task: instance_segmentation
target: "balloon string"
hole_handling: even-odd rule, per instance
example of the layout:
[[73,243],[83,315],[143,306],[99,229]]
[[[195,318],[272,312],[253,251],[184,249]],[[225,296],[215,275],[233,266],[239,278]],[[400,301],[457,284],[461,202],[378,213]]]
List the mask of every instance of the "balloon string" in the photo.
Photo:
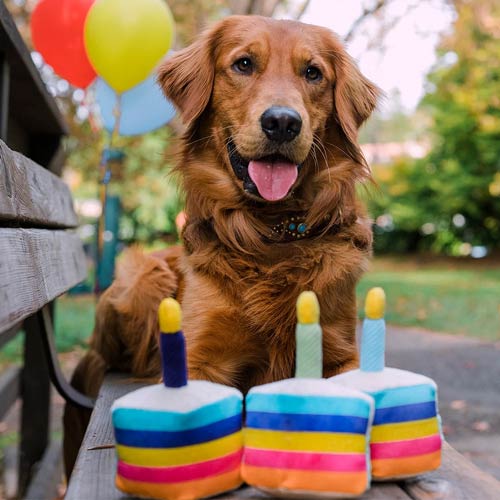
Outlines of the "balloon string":
[[113,130],[110,139],[109,147],[112,147],[113,139],[119,135],[120,122],[121,118],[121,100],[122,96],[120,92],[118,95],[117,93],[116,103],[113,112],[113,114],[115,118],[115,122]]
[[115,122],[113,130],[110,134],[107,146],[104,149],[101,158],[100,167],[101,177],[99,183],[99,196],[101,204],[101,214],[98,223],[98,234],[97,263],[95,277],[95,294],[98,295],[103,291],[99,278],[99,268],[102,264],[104,245],[105,226],[106,214],[106,208],[108,196],[108,186],[111,179],[111,171],[109,168],[109,161],[114,141],[119,135],[121,112],[121,94],[117,94],[116,103],[113,112],[115,118]]

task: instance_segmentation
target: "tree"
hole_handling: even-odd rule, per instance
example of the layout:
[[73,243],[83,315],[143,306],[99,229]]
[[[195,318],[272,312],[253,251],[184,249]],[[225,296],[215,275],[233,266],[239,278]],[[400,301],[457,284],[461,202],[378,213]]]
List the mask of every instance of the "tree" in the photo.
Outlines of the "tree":
[[452,34],[443,39],[439,49],[439,62],[428,78],[428,92],[421,105],[433,116],[433,147],[428,157],[421,161],[406,163],[403,168],[396,168],[391,179],[383,188],[394,194],[389,199],[377,200],[379,213],[386,211],[392,215],[394,228],[417,236],[417,246],[458,255],[468,254],[474,246],[498,247],[500,240],[500,65],[500,4],[495,0],[456,0],[457,16]]

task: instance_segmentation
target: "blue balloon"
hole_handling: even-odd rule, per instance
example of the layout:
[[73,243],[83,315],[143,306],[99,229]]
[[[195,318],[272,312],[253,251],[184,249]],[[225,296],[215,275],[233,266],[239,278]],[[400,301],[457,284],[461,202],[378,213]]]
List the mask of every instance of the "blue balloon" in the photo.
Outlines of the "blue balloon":
[[[153,75],[140,84],[121,94],[119,135],[137,135],[146,133],[156,129],[168,123],[176,115],[173,105],[165,98]],[[95,86],[96,101],[99,106],[104,127],[110,132],[114,131],[115,123],[115,117],[114,112],[118,98],[116,92],[101,78],[97,78]]]

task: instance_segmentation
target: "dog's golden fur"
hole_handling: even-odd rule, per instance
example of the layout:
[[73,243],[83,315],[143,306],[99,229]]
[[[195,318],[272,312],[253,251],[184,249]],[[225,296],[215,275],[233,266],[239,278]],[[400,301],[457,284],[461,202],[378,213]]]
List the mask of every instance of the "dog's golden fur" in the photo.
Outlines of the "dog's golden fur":
[[[100,298],[90,350],[75,373],[74,384],[86,393],[95,395],[106,368],[127,371],[136,377],[159,377],[160,371],[157,343],[157,306],[164,296],[174,296],[182,302],[183,328],[187,341],[189,376],[235,386],[246,392],[252,386],[293,376],[294,364],[295,301],[302,290],[314,290],[319,298],[323,332],[324,376],[330,376],[357,365],[355,284],[366,266],[372,240],[370,224],[356,198],[356,185],[371,178],[357,141],[357,130],[375,107],[378,89],[363,77],[334,35],[326,29],[289,21],[279,21],[258,17],[228,17],[200,36],[191,46],[177,53],[160,66],[158,79],[168,97],[176,104],[187,126],[176,167],[186,199],[187,222],[183,233],[184,249],[174,248],[150,256],[131,250],[119,266],[114,284]],[[290,194],[280,201],[268,202],[245,190],[230,164],[229,140],[243,158],[258,158],[277,152],[302,167]],[[301,133],[292,141],[276,146],[266,139],[258,120],[264,111],[275,104],[295,109],[303,119]],[[281,242],[270,235],[270,228],[291,214],[304,213],[312,235],[297,241]],[[234,61],[246,56],[252,60],[253,71],[244,74],[234,69]],[[312,65],[323,78],[307,82],[303,71]],[[66,413],[66,427],[75,426],[76,412],[70,406]],[[71,468],[71,448],[77,445],[67,441],[67,465]]]

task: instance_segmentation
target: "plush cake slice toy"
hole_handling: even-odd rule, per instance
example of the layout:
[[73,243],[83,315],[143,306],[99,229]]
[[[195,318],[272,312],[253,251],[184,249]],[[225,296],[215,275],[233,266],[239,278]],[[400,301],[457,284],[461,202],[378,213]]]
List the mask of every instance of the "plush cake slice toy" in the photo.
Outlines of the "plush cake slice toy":
[[236,488],[241,484],[240,471],[242,452],[242,394],[236,389],[204,381],[187,381],[187,374],[184,336],[181,330],[181,313],[179,304],[173,299],[165,299],[159,307],[160,340],[163,374],[163,383],[146,387],[130,393],[115,401],[111,409],[118,457],[116,484],[119,489],[130,494],[168,500],[190,500],[213,495]]
[[246,398],[246,422],[244,432],[244,451],[242,474],[246,482],[275,496],[306,498],[324,497],[331,498],[336,496],[347,497],[361,495],[369,486],[368,436],[374,409],[372,398],[359,391],[336,385],[322,378],[322,333],[319,323],[319,304],[313,292],[304,292],[299,298],[297,304],[298,324],[296,330],[296,377],[252,388]]
[[398,369],[385,367],[385,294],[381,288],[370,289],[366,299],[364,324],[362,332],[360,360],[360,369],[347,372],[331,378],[331,381],[350,388],[362,390],[373,397],[375,401],[375,414],[371,436],[370,447],[373,479],[383,480],[409,477],[439,468],[441,460],[442,437],[437,402],[437,386],[433,380],[422,375]]

